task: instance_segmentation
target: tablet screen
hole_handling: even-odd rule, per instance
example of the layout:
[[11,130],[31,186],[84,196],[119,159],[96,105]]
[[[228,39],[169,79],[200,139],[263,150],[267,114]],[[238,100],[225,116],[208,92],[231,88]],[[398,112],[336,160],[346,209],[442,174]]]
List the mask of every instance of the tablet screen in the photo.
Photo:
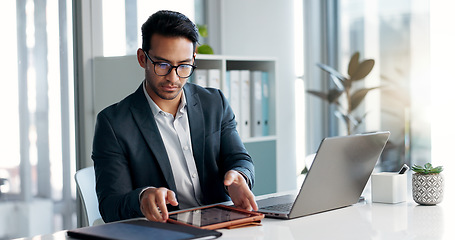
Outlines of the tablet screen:
[[237,211],[214,206],[214,207],[199,209],[194,210],[180,213],[172,214],[168,217],[176,221],[182,222],[188,224],[199,227],[203,227],[209,225],[245,218],[253,216],[250,214]]

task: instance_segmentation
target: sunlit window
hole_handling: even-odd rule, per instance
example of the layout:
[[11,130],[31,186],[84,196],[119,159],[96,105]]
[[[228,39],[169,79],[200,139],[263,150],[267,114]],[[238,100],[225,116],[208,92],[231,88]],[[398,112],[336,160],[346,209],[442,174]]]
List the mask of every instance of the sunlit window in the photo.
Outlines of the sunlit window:
[[[19,174],[20,154],[19,123],[19,118],[18,77],[17,44],[16,19],[16,3],[13,1],[3,1],[0,5],[0,23],[4,33],[8,33],[10,37],[0,37],[0,51],[4,57],[0,57],[0,66],[2,66],[2,75],[4,76],[0,90],[0,103],[3,112],[9,116],[0,118],[0,130],[2,133],[0,140],[0,152],[2,152],[2,157],[0,160],[0,178],[6,179],[3,186],[0,186],[3,194],[8,193],[20,194],[20,178]],[[3,200],[6,195],[0,196]]]
[[[453,75],[453,57],[455,53],[455,31],[451,28],[447,28],[447,23],[455,22],[455,16],[453,13],[455,3],[439,0],[432,0],[430,4],[431,14],[430,24],[431,30],[431,82],[426,89],[426,95],[421,96],[431,96],[431,111],[427,113],[431,121],[431,129],[432,149],[431,160],[435,166],[443,165],[445,170],[443,171],[446,181],[446,189],[455,184],[455,178],[453,174],[448,172],[455,170],[455,162],[453,159],[453,139],[455,135],[455,126],[453,123],[453,105],[455,102],[455,95],[453,92],[455,88],[455,78]],[[454,199],[455,192],[449,190],[445,192],[444,199]],[[448,204],[444,206],[453,208],[453,204]],[[446,212],[454,212],[452,209]]]
[[361,110],[367,115],[363,125],[359,128],[358,132],[384,130],[391,131],[391,137],[388,145],[384,151],[380,165],[383,171],[395,171],[404,163],[430,161],[431,139],[430,123],[428,118],[430,103],[428,96],[428,82],[430,70],[430,52],[429,35],[430,31],[429,18],[429,0],[392,0],[380,1],[338,0],[338,27],[339,69],[343,74],[347,74],[347,68],[351,55],[356,51],[360,52],[360,59],[375,59],[375,65],[370,75],[366,77],[362,87],[369,87],[380,86],[379,90],[371,91],[368,95]]
[[135,1],[113,0],[103,0],[103,56],[122,56],[136,53],[137,48],[141,46],[141,33],[140,28],[150,15],[159,10],[171,10],[180,12],[184,14],[194,22],[195,16],[194,0],[171,0],[161,1],[139,0]]
[[[304,65],[303,61],[304,55],[303,45],[304,47],[303,30],[304,25],[303,20],[303,1],[298,0],[294,0],[294,40],[295,54],[294,58],[295,66],[295,74],[296,78],[295,83],[295,98],[296,132],[296,146],[305,146],[305,94],[301,94],[305,92],[304,83]],[[296,173],[298,177],[302,170],[306,167],[305,158],[305,148],[301,147],[296,147]],[[301,184],[300,179],[298,179],[298,186]]]
[[[74,124],[72,32],[72,1],[41,1],[26,0],[22,1],[0,1],[0,24],[3,34],[0,40],[0,62],[3,86],[0,90],[0,102],[3,113],[0,119],[0,129],[2,133],[0,140],[0,177],[2,181],[0,200],[2,207],[1,222],[16,221],[10,223],[15,226],[30,226],[26,228],[1,228],[0,239],[7,239],[47,233],[66,228],[74,227],[73,220],[75,214],[74,209],[62,208],[73,203],[76,195],[70,178],[74,171],[75,162],[74,155]],[[47,221],[39,230],[30,230],[41,221]],[[12,200],[27,207],[10,207]],[[33,217],[32,212],[23,209],[37,209],[38,217]],[[5,218],[14,214],[15,218]]]
[[[0,141],[0,203],[1,207],[0,222],[15,221],[10,223],[15,226],[29,226],[26,228],[0,228],[0,239],[16,238],[49,233],[64,229],[76,228],[76,209],[75,204],[76,194],[74,176],[76,166],[75,159],[74,87],[73,50],[73,0],[49,0],[45,1],[27,0],[0,0],[0,26],[3,34],[0,41],[2,84],[0,91],[0,102],[3,113],[0,119],[0,130],[2,134]],[[94,19],[94,23],[103,26],[102,52],[107,56],[133,54],[141,43],[140,26],[151,14],[160,9],[178,10],[194,20],[194,1],[186,1],[110,0],[102,2],[102,9],[97,8],[98,4],[93,3],[91,11],[96,12],[103,24]],[[14,206],[12,203],[24,204],[25,208]],[[38,227],[32,227],[39,223],[44,223]],[[29,212],[23,209],[34,209]]]

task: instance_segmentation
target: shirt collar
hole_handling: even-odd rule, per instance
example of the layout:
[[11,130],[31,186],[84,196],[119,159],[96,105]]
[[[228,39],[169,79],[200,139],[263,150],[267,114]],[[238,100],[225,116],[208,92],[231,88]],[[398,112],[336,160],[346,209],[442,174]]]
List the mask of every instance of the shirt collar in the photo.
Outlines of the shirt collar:
[[[143,90],[146,97],[148,103],[151,109],[153,116],[155,116],[161,112],[166,112],[162,110],[161,110],[158,105],[154,102],[148,94],[146,90],[145,83],[145,79],[143,82]],[[177,113],[182,113],[182,114],[186,112],[186,107],[187,103],[185,95],[185,91],[182,90],[182,95],[180,103],[178,108]]]

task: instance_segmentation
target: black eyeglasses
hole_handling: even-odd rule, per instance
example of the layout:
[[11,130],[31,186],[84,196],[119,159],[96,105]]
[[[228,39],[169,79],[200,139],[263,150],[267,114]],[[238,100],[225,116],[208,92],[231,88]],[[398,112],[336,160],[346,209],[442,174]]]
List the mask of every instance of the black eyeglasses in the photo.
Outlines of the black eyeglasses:
[[177,75],[181,78],[187,78],[191,76],[196,66],[189,64],[182,64],[175,66],[165,62],[156,62],[152,60],[144,50],[143,51],[144,53],[154,66],[154,71],[156,75],[161,76],[165,76],[169,74],[172,70],[174,67]]

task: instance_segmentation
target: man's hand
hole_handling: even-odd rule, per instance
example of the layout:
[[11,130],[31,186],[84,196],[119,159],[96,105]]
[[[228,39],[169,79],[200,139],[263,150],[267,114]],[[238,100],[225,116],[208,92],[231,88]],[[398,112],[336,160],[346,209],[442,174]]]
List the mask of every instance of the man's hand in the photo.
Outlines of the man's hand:
[[140,203],[140,207],[141,211],[147,219],[151,221],[164,222],[168,219],[168,212],[166,204],[171,204],[173,207],[178,205],[174,192],[166,188],[160,187],[162,188],[150,188],[143,192],[141,196]]
[[248,210],[253,210],[257,211],[258,209],[255,199],[254,195],[251,191],[246,181],[242,175],[238,172],[234,170],[229,170],[225,175],[224,180],[224,184],[227,188],[232,201],[235,206]]

